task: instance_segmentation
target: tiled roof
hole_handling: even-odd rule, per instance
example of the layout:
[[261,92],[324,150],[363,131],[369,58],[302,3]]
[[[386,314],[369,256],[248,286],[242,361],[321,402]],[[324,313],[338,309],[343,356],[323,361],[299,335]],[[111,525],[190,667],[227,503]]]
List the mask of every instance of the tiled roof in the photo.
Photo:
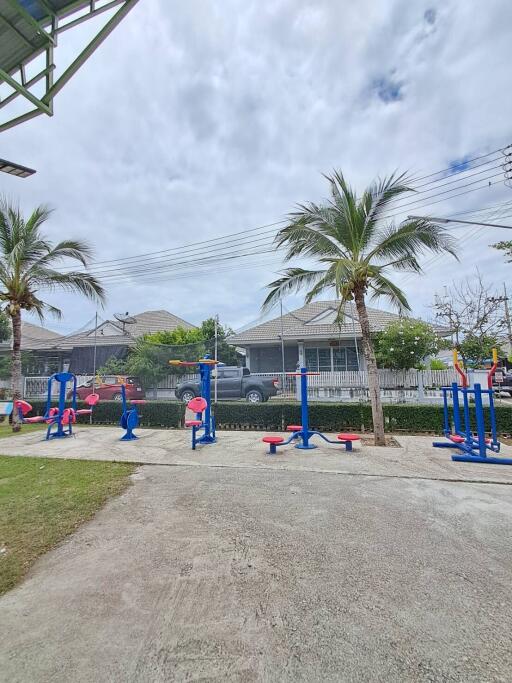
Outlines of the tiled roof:
[[24,339],[29,340],[35,340],[54,339],[60,336],[57,332],[41,326],[30,323],[26,321],[22,321],[22,344]]
[[[180,326],[192,330],[195,326],[165,310],[157,311],[147,311],[133,316],[136,322],[132,324],[126,324],[123,331],[123,324],[115,320],[109,320],[98,327],[96,338],[96,346],[132,346],[137,338],[145,334],[161,331],[171,331]],[[95,332],[93,328],[84,332],[63,336],[57,336],[50,339],[42,340],[30,339],[22,348],[34,350],[70,350],[77,347],[86,347],[94,345]]]
[[[341,326],[336,323],[315,323],[314,319],[331,310],[336,312],[339,306],[339,301],[331,300],[329,301],[315,301],[283,316],[282,322],[285,339],[295,339],[302,340],[324,338],[348,338],[361,337],[361,331],[354,303],[345,304],[345,315]],[[229,337],[227,341],[232,344],[241,345],[252,343],[274,342],[281,338],[281,317],[273,319]],[[368,315],[371,328],[374,332],[382,331],[391,323],[399,319],[398,315],[374,308],[368,308]]]

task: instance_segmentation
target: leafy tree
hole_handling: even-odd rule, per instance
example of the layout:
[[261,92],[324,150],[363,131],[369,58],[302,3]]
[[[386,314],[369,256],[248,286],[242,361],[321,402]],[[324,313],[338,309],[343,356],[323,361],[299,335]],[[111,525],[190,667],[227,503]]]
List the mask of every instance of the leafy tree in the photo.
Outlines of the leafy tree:
[[4,313],[0,311],[0,342],[8,341],[11,337],[11,324],[9,319]]
[[358,197],[340,172],[335,172],[330,176],[326,176],[330,186],[330,200],[325,203],[300,205],[297,211],[289,215],[289,224],[279,231],[276,240],[276,247],[287,246],[286,260],[298,257],[317,260],[319,267],[315,270],[298,267],[287,268],[282,277],[269,284],[270,291],[262,307],[268,310],[285,294],[307,287],[306,303],[327,290],[333,290],[340,300],[339,319],[343,316],[346,302],[354,300],[362,332],[363,350],[368,370],[368,380],[376,445],[385,445],[384,424],[377,367],[367,310],[367,297],[376,298],[383,297],[400,310],[411,310],[404,293],[389,279],[389,271],[395,270],[419,273],[421,268],[417,257],[426,251],[440,253],[446,251],[455,255],[455,243],[446,230],[433,222],[423,219],[407,219],[396,227],[388,218],[394,200],[406,193],[413,191],[407,184],[405,175],[395,175],[376,181]]
[[141,337],[136,342],[134,347],[130,352],[126,361],[126,373],[139,377],[143,383],[145,387],[154,387],[156,392],[156,384],[167,375],[169,366],[165,363],[158,346],[148,342],[146,338]]
[[[55,268],[64,260],[76,261],[86,267],[91,255],[91,250],[87,243],[78,240],[66,239],[54,245],[41,233],[41,228],[50,215],[50,210],[43,206],[37,207],[26,220],[22,215],[18,207],[11,205],[4,199],[0,201],[0,301],[4,303],[4,312],[11,318],[13,342],[12,349],[12,391],[13,401],[21,398],[21,310],[34,311],[42,320],[46,312],[60,318],[61,310],[43,301],[38,295],[42,289],[54,290],[58,289],[80,293],[88,298],[98,301],[104,301],[104,290],[96,278],[86,271],[75,271],[59,272]],[[13,411],[13,430],[18,432],[21,427],[16,411]]]
[[433,328],[425,322],[409,319],[403,319],[389,325],[386,330],[375,336],[375,349],[377,361],[381,367],[400,370],[408,370],[412,368],[420,368],[424,359],[430,355],[436,354],[439,348],[439,339]]
[[448,367],[442,360],[437,358],[434,358],[430,360],[430,369],[433,370],[444,370]]
[[[227,365],[238,365],[239,357],[234,347],[226,342],[226,338],[235,333],[232,329],[219,323],[217,324],[217,359]],[[215,336],[215,318],[210,318],[203,321],[200,328],[205,340],[214,340]]]
[[465,367],[472,367],[474,368],[483,367],[485,361],[492,358],[492,352],[493,348],[497,348],[499,353],[499,343],[495,335],[485,335],[477,336],[468,334],[458,346],[458,349],[463,359],[463,363]]
[[104,365],[97,369],[97,373],[99,376],[108,375],[114,375],[114,376],[126,374],[126,364],[127,366],[126,358],[119,358],[115,356],[111,356],[105,361]]
[[490,246],[496,249],[505,252],[505,256],[508,262],[512,262],[512,241],[501,241]]

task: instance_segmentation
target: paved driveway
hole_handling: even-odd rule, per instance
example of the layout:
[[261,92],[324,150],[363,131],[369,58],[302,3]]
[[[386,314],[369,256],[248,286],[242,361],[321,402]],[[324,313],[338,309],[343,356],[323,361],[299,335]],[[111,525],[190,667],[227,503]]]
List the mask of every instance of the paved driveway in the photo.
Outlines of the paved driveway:
[[232,466],[212,467],[203,465],[142,466],[135,476],[134,485],[54,551],[41,559],[25,582],[0,600],[0,680],[11,683],[152,681],[509,681],[512,668],[510,591],[512,584],[512,490],[509,485],[420,480],[374,476]]

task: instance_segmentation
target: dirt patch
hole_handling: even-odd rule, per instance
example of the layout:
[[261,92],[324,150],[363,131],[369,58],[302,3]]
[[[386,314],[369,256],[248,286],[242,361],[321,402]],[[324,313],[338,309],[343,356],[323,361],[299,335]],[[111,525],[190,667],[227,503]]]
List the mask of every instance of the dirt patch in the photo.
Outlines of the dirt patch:
[[[401,448],[401,446],[397,440],[393,437],[387,436],[386,439],[386,447]],[[361,440],[362,444],[366,446],[375,446],[375,440],[373,436],[366,437],[362,437]]]

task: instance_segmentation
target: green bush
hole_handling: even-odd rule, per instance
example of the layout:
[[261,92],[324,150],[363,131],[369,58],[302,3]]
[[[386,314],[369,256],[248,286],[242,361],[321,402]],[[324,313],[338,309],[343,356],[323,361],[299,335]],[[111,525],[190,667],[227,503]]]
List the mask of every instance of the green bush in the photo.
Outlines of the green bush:
[[[283,431],[288,424],[301,424],[301,413],[300,404],[274,401],[254,404],[234,401],[218,403],[215,409],[217,429],[273,431]],[[310,427],[327,432],[348,431],[371,432],[373,428],[370,405],[366,403],[331,403],[311,402],[309,411]],[[443,409],[441,405],[383,404],[386,432],[393,432],[441,434],[443,427]],[[185,407],[183,403],[164,401],[149,401],[139,407],[142,427],[178,428],[184,424]],[[102,401],[94,408],[92,424],[118,425],[122,411],[122,403],[113,401]],[[496,406],[497,429],[500,434],[512,434],[512,408],[505,406]],[[45,413],[46,401],[33,401],[32,415],[41,415]],[[484,407],[486,430],[490,431],[489,409]],[[78,418],[78,423],[89,423],[89,416]],[[476,430],[474,419],[474,407],[471,411],[472,429]],[[79,408],[87,406],[80,402]]]

